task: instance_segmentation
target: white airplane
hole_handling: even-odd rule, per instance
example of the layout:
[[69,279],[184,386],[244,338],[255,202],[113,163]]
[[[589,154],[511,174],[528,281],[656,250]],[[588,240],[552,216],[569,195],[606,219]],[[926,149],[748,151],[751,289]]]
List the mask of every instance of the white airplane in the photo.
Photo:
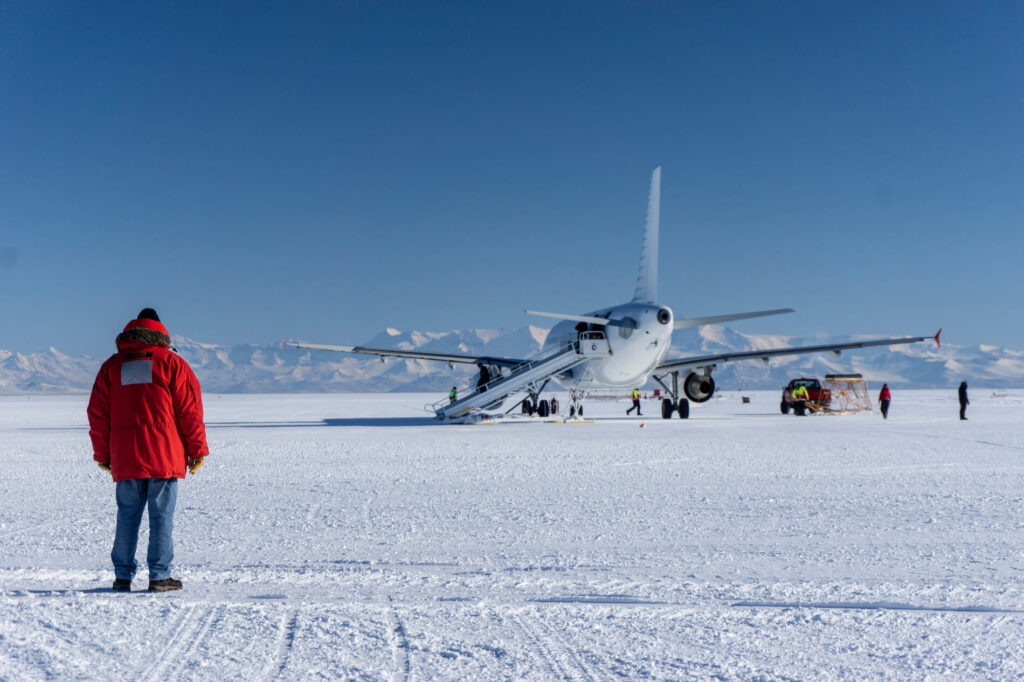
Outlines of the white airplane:
[[689,402],[702,403],[711,398],[716,388],[711,374],[721,363],[755,359],[767,364],[771,357],[831,351],[837,357],[843,350],[935,340],[938,345],[941,328],[935,336],[876,339],[844,343],[739,352],[665,359],[674,330],[792,312],[790,308],[675,320],[672,309],[658,302],[657,281],[661,167],[657,167],[652,174],[645,230],[635,291],[632,301],[580,315],[526,310],[527,314],[559,319],[536,357],[526,359],[398,350],[357,346],[286,342],[298,348],[367,354],[383,359],[391,357],[480,365],[482,377],[476,388],[456,401],[444,400],[430,406],[438,418],[448,421],[464,420],[503,408],[505,403],[518,397],[511,410],[525,402],[527,409],[547,416],[548,401],[539,401],[540,393],[551,379],[569,390],[568,417],[580,417],[583,413],[583,399],[588,388],[630,388],[643,386],[651,376],[668,394],[662,401],[662,416],[669,419],[674,412],[684,419],[689,416]]

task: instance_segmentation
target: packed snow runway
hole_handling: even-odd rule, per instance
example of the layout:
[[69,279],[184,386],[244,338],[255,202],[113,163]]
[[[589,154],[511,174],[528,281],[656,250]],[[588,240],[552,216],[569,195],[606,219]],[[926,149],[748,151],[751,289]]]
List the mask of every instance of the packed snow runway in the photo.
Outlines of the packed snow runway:
[[92,461],[83,397],[0,397],[0,679],[295,679],[312,677],[376,679],[897,678],[1016,679],[1024,675],[1024,390],[1001,396],[973,388],[967,423],[958,421],[955,391],[896,391],[888,422],[875,414],[797,417],[778,414],[778,392],[755,392],[747,405],[733,392],[694,409],[690,421],[654,419],[659,405],[645,401],[643,419],[623,416],[629,401],[590,401],[591,424],[510,423],[469,426],[440,426],[421,411],[434,395],[207,396],[209,463],[179,487],[174,574],[186,583],[181,593],[147,594],[143,529],[134,594],[113,594],[109,557],[115,515],[114,486]]

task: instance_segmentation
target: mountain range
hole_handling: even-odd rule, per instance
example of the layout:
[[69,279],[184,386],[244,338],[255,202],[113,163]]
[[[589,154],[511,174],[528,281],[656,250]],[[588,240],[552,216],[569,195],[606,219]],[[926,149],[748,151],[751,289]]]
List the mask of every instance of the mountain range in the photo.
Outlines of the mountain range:
[[[447,391],[452,385],[463,386],[470,382],[476,367],[429,361],[390,359],[385,363],[374,357],[285,348],[280,345],[214,345],[175,335],[173,345],[193,367],[205,391],[219,393]],[[1024,352],[985,345],[967,347],[923,343],[846,351],[838,358],[828,353],[776,358],[767,366],[755,361],[722,364],[713,374],[720,389],[778,389],[794,377],[859,372],[872,384],[886,383],[901,388],[955,388],[965,378],[978,387],[1007,388],[1024,386]],[[525,358],[539,351],[549,330],[528,325],[518,329],[475,329],[441,332],[386,330],[361,345],[374,347]],[[46,352],[23,354],[0,350],[0,394],[88,392],[103,358],[69,356],[52,347]],[[726,327],[711,325],[675,332],[669,357],[857,340],[858,336],[831,339],[742,334]]]

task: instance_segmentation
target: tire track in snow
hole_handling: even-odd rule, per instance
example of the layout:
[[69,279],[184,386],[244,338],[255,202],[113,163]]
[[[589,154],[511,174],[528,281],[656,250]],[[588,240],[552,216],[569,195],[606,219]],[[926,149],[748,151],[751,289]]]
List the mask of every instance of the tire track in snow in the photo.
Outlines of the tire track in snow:
[[275,653],[264,670],[264,677],[271,680],[281,677],[289,664],[298,630],[298,618],[299,612],[296,607],[281,614],[278,641]]
[[[393,604],[390,604],[389,613],[391,624],[390,636],[392,649],[393,670],[391,678],[394,682],[404,682],[409,678],[411,671],[411,663],[409,653],[409,645],[404,625]],[[393,601],[389,596],[389,602]]]
[[[63,643],[63,646],[49,646],[49,642],[40,645],[40,649],[54,661],[48,665],[52,668],[62,666],[69,669],[73,669],[76,663],[84,658],[89,661],[91,655],[98,657],[111,654],[98,644],[82,642],[81,636],[75,629],[56,623],[51,618],[43,617],[37,623],[53,637]],[[6,673],[14,668],[10,665],[6,667],[0,662],[0,669]],[[7,677],[0,675],[0,679],[19,679],[15,676]],[[25,674],[20,679],[26,679],[30,676]],[[88,652],[82,649],[87,646]]]
[[6,542],[13,538],[23,535],[32,531],[44,528],[66,522],[62,519],[55,519],[41,522],[30,525],[12,529],[5,532],[0,532],[0,537]]
[[[570,646],[566,641],[564,636],[541,619],[537,619],[537,623],[542,631],[542,636],[556,644],[560,653],[564,655],[566,659],[574,662],[577,670],[581,672],[583,679],[594,680],[601,679],[601,676],[596,673],[584,656],[580,654],[578,647]],[[576,679],[575,674],[572,678]]]
[[175,662],[180,648],[179,641],[193,620],[198,607],[194,605],[183,607],[181,614],[176,622],[176,626],[172,625],[173,631],[167,639],[163,648],[144,670],[138,675],[138,679],[161,681],[167,678],[165,670],[168,666]]
[[977,615],[996,614],[1024,614],[1024,610],[982,606],[927,606],[890,602],[778,602],[756,601],[739,601],[727,604],[734,608],[760,608],[784,610],[797,609],[818,609],[844,611],[897,611],[922,612]]
[[371,507],[376,500],[378,496],[376,493],[371,493],[363,506],[363,510],[364,534],[368,540],[371,539],[371,532],[372,526],[370,512]]
[[537,654],[540,661],[547,667],[551,679],[567,680],[572,678],[561,662],[555,656],[539,634],[536,628],[531,625],[519,614],[514,614],[511,618],[523,634],[528,652]]
[[[180,677],[183,669],[197,658],[197,650],[200,644],[207,640],[207,635],[216,623],[222,620],[226,605],[207,606],[197,629],[181,634],[185,639],[184,648],[179,652],[172,652],[171,660],[172,664],[170,668],[165,674],[165,679],[176,679]],[[201,610],[197,605],[194,610]]]

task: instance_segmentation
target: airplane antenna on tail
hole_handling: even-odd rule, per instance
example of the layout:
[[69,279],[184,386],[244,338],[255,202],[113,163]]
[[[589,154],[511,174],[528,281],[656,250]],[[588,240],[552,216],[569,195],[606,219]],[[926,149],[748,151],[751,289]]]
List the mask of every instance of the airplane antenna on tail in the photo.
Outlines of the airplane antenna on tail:
[[633,302],[657,303],[658,263],[660,207],[660,185],[661,167],[659,166],[652,172],[646,222],[641,252],[640,264]]

